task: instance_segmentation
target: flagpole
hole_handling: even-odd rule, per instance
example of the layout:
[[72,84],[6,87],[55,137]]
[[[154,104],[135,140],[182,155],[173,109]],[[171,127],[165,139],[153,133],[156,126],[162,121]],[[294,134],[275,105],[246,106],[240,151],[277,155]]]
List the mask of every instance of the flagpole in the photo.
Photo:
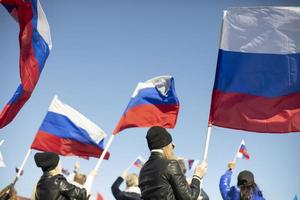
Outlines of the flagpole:
[[94,169],[96,172],[97,172],[99,168],[102,161],[103,161],[104,157],[107,152],[109,147],[110,147],[112,142],[114,138],[114,135],[112,134],[109,140],[102,153]]
[[205,145],[203,157],[203,160],[206,161],[208,156],[208,150],[210,139],[212,127],[212,124],[209,124],[208,127],[207,132]]
[[[233,161],[234,163],[236,162],[237,155],[242,144],[242,141],[241,144],[238,146],[238,150],[236,151]],[[243,141],[243,140],[242,140]]]
[[13,182],[13,186],[14,186],[19,178],[24,167],[26,162],[27,162],[28,159],[31,153],[32,149],[30,149],[32,148],[28,149],[27,153],[22,163],[16,176]]
[[127,173],[137,159],[139,158],[137,157],[126,169]]
[[[210,139],[212,127],[212,124],[209,124],[207,130],[206,139],[204,151],[203,158],[204,161],[207,161],[208,154],[208,150]],[[200,183],[200,196],[201,194],[201,190],[203,182],[203,179]]]

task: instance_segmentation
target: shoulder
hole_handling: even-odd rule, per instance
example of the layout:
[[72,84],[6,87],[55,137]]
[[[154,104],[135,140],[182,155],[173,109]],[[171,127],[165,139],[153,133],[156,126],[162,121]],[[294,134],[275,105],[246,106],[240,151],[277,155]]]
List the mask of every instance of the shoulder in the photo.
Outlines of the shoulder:
[[173,174],[182,174],[182,171],[179,164],[177,160],[167,160],[166,164],[167,166],[168,171]]

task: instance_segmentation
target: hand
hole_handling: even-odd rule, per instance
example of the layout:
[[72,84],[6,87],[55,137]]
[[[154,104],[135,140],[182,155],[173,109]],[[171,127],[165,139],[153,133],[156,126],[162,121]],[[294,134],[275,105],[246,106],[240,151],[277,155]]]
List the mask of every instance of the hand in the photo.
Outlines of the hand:
[[127,179],[126,178],[128,174],[127,170],[123,171],[123,172],[121,176],[123,179]]
[[74,170],[77,171],[80,169],[80,163],[78,162],[76,162],[74,166]]
[[207,165],[206,161],[203,160],[200,165],[198,164],[195,169],[194,175],[195,175],[201,178],[202,179],[205,175],[207,171]]
[[233,170],[234,169],[236,164],[235,163],[234,161],[230,161],[228,164],[228,168],[231,170]]

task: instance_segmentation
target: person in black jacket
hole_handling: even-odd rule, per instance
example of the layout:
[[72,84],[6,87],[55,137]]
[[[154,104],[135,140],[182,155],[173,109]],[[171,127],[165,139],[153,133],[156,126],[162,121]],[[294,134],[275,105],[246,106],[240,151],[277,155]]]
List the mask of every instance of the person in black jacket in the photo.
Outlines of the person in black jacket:
[[141,190],[142,199],[147,200],[197,200],[200,190],[200,182],[203,177],[206,173],[207,169],[207,165],[204,160],[200,165],[197,165],[190,185],[188,184],[186,179],[180,167],[178,162],[175,158],[173,154],[173,150],[174,146],[172,143],[172,138],[166,129],[158,126],[154,126],[149,129],[146,137],[149,149],[151,150],[151,154],[148,160],[145,164],[141,170],[139,178],[139,186]]
[[[123,175],[119,176],[113,184],[111,188],[113,194],[116,200],[141,200],[141,194],[140,190],[138,186],[138,178],[137,174],[134,173],[127,175],[127,171],[126,170],[121,174]],[[123,191],[120,190],[120,186],[125,179],[126,181],[126,189]]]
[[45,152],[43,153],[36,153],[34,157],[37,167],[42,168],[43,174],[37,184],[36,189],[35,196],[35,200],[86,200],[88,199],[87,195],[86,190],[75,186],[67,182],[66,178],[61,174],[61,165],[59,161],[59,157],[57,154],[49,152]]

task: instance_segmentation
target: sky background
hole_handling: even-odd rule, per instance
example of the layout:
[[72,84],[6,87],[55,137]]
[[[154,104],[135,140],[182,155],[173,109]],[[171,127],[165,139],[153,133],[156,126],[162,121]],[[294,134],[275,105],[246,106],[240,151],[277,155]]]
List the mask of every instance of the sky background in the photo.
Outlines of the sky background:
[[[271,5],[276,6],[300,6],[300,0],[235,0],[224,1],[192,0],[118,0],[105,1],[101,0],[87,1],[54,0],[48,1],[40,0],[51,28],[53,47],[34,93],[14,120],[7,126],[0,130],[0,138],[6,141],[0,148],[7,166],[0,169],[0,189],[14,180],[16,166],[20,165],[46,113],[53,96],[57,94],[60,100],[76,109],[103,129],[110,136],[126,106],[138,82],[145,81],[158,75],[172,75],[175,80],[176,91],[181,105],[176,128],[170,131],[176,145],[175,154],[190,159],[202,159],[212,90],[214,80],[223,10],[230,7]],[[213,127],[208,155],[208,170],[203,185],[211,200],[221,199],[218,187],[220,176],[226,171],[228,162],[232,159],[242,139],[244,139],[251,157],[249,161],[239,159],[233,175],[232,184],[236,184],[236,178],[239,171],[246,169],[253,171],[257,182],[267,200],[289,200],[300,194],[300,156],[300,133],[295,133],[279,135],[263,134]],[[115,137],[110,149],[111,159],[103,162],[93,187],[93,193],[100,192],[106,200],[114,199],[110,187],[115,180],[130,164],[139,155],[147,159],[149,155],[145,137],[147,128],[132,128],[123,131]],[[20,82],[19,73],[19,65],[18,26],[9,15],[4,8],[0,7],[0,104],[1,110],[12,96]],[[35,184],[43,173],[35,166],[33,155],[37,151],[33,151],[24,168],[25,172],[15,186],[20,195],[30,197]],[[97,159],[86,160],[75,157],[61,157],[63,167],[72,171],[75,162],[80,161],[82,172],[87,173],[96,166]],[[129,172],[139,172],[134,166]]]

